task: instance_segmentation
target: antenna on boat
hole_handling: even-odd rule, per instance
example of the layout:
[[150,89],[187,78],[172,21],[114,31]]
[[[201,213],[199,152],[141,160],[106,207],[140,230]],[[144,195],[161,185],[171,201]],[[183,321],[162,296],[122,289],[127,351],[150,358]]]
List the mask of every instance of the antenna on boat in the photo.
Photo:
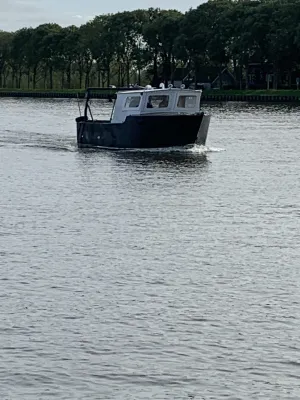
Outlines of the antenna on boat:
[[77,101],[80,115],[81,117],[81,111],[79,99],[79,94],[77,91]]

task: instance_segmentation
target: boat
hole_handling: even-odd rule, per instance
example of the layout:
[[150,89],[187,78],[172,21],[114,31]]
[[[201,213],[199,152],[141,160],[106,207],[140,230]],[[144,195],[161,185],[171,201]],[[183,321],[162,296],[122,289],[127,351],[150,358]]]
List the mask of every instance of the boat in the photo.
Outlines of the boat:
[[195,90],[182,88],[175,88],[171,85],[167,88],[154,88],[149,85],[141,89],[118,91],[110,119],[106,120],[94,119],[90,105],[94,93],[101,91],[101,88],[86,88],[84,115],[76,118],[77,130],[77,142],[79,148],[99,147],[117,149],[180,147],[190,145],[205,145],[211,116],[200,110],[201,90]]

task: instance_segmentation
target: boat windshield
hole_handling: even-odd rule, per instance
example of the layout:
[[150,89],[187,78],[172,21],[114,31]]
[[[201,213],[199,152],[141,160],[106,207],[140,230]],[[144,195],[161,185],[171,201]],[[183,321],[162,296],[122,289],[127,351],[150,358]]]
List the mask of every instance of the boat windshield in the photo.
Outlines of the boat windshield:
[[89,103],[89,108],[87,114],[89,119],[92,120],[110,120],[112,111],[111,107],[107,107],[103,105],[106,104],[100,99],[90,99],[88,105]]
[[147,108],[167,108],[169,105],[169,96],[167,95],[153,95],[148,97]]
[[182,95],[178,97],[177,107],[180,108],[195,108],[197,99],[197,96],[189,95]]
[[[111,107],[105,107],[106,100],[105,103],[101,98],[103,94],[103,89],[99,88],[87,88],[85,96],[85,108],[87,119],[97,121],[102,120],[109,121],[111,118],[111,114],[112,112]],[[115,92],[112,88],[105,90],[105,95],[109,95],[112,98]]]
[[125,109],[136,108],[138,108],[140,104],[141,100],[141,96],[128,96],[126,99],[125,105]]

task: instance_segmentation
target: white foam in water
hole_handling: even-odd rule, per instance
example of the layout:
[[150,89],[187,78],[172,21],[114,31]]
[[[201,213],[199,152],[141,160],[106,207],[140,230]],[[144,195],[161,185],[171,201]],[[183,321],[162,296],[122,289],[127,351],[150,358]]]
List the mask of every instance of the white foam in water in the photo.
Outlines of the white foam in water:
[[221,152],[226,150],[222,148],[218,148],[210,147],[208,148],[208,152]]
[[201,145],[195,145],[182,146],[178,146],[162,148],[155,148],[129,149],[131,148],[125,149],[120,149],[118,150],[129,152],[146,152],[165,153],[188,153],[201,154],[205,154],[211,152],[217,152],[224,151],[224,149],[218,148],[209,147]]

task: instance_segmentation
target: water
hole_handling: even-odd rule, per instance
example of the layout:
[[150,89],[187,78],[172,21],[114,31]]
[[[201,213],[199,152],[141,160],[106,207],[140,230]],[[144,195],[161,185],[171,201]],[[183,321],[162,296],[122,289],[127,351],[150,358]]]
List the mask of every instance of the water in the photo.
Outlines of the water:
[[[76,100],[0,99],[0,160],[1,203],[0,220],[0,259],[1,267],[0,290],[0,398],[5,400],[26,399],[120,399],[299,399],[300,339],[300,282],[299,269],[300,249],[299,218],[300,138],[299,131],[300,109],[292,106],[252,105],[234,103],[204,106],[213,115],[206,148],[160,151],[79,151],[76,147],[74,118],[79,115]],[[110,104],[103,103],[105,117],[110,117]]]

